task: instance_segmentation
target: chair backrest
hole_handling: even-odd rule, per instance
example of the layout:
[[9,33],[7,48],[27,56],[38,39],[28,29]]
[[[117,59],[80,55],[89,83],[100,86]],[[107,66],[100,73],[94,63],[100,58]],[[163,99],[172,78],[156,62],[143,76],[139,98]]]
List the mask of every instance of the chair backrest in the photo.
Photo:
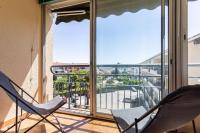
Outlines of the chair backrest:
[[176,129],[191,121],[200,114],[200,85],[189,85],[191,86],[186,86],[179,89],[173,92],[164,98],[159,104],[160,106],[156,115],[153,119],[153,120],[148,123],[143,129],[141,132],[142,133],[162,133],[162,132],[171,130]]
[[[16,98],[14,97],[16,97],[21,100],[18,100],[18,106],[22,108],[24,110],[30,113],[34,113],[31,109],[24,104],[25,103],[29,106],[32,107],[33,105],[21,97],[11,82],[11,81],[4,73],[0,71],[0,87],[2,87],[2,88],[12,100],[12,101],[16,102]],[[20,102],[23,101],[24,103]],[[12,95],[10,94],[11,92],[12,94]]]

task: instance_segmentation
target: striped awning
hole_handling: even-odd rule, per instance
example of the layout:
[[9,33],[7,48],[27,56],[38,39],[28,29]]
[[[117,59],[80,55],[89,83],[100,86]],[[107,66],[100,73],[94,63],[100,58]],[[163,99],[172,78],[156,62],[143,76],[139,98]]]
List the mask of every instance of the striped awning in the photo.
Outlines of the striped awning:
[[160,5],[161,1],[162,0],[122,0],[99,0],[97,3],[98,6],[97,11],[97,16],[101,17],[105,17],[104,18],[110,15],[120,15],[124,13],[125,12],[130,12],[134,13],[137,12],[142,9],[146,9],[150,10],[154,9]]
[[[105,18],[109,16],[110,15],[116,15],[118,16],[126,12],[131,12],[133,13],[138,12],[138,11],[143,9],[152,10],[156,8],[161,5],[161,0],[97,0],[97,17],[101,17]],[[51,12],[53,12],[57,13],[57,17],[56,24],[58,24],[61,22],[65,22],[67,23],[74,20],[75,21],[81,21],[85,19],[89,19],[89,12],[90,4],[88,3],[85,3],[81,4],[72,6],[64,7],[59,9],[55,9]],[[195,0],[188,0],[191,1],[197,1]]]
[[71,21],[81,21],[85,19],[89,19],[90,15],[90,4],[89,3],[85,3],[77,5],[61,8],[59,9],[55,9],[51,11],[57,14],[57,18],[55,23],[58,24],[61,22],[65,22],[67,23]]

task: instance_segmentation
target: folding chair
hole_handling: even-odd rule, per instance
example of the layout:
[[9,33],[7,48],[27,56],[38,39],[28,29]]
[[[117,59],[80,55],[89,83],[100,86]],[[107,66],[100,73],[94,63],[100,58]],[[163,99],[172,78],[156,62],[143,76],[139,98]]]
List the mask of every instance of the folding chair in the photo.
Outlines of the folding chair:
[[174,130],[182,126],[188,122],[192,121],[193,129],[194,133],[196,133],[195,121],[194,120],[200,113],[200,85],[189,85],[191,86],[186,86],[176,90],[168,95],[162,100],[155,107],[148,111],[145,110],[143,106],[138,107],[130,109],[126,109],[114,110],[111,111],[114,119],[117,124],[119,131],[123,133],[125,132],[128,133],[161,133]]
[[[24,120],[30,117],[32,114],[39,115],[42,119],[40,120],[32,126],[28,128],[25,132],[27,132],[44,120],[49,123],[56,128],[61,132],[65,132],[62,129],[61,125],[57,118],[53,114],[54,112],[64,105],[67,101],[66,99],[59,96],[58,96],[54,98],[50,101],[46,103],[42,104],[39,104],[31,95],[26,92],[19,86],[13,81],[9,78],[2,72],[0,70],[0,86],[7,94],[16,104],[16,116],[15,123],[6,130],[3,132],[7,132],[8,131],[15,126],[15,131],[16,133],[20,131],[19,130],[18,125]],[[21,109],[21,113],[22,115],[22,110],[27,112],[29,114],[24,118],[22,119],[18,114],[18,107],[22,108]],[[47,119],[48,116],[52,115],[56,120],[59,126],[59,127]],[[24,93],[25,94],[32,99],[35,103],[31,103],[25,100],[23,97]],[[21,95],[17,92],[16,88],[17,88],[22,91]],[[20,117],[20,121],[18,121],[18,117]]]

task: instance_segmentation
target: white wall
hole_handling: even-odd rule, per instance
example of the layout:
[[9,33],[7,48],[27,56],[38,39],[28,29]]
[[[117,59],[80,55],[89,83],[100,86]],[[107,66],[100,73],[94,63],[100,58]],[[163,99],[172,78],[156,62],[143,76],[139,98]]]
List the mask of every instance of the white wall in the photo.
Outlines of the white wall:
[[[29,92],[35,97],[37,92],[38,82],[38,46],[41,45],[41,9],[39,3],[38,5],[38,0],[0,0],[0,70],[4,72],[8,75],[18,84]],[[15,104],[11,102],[11,101],[1,88],[0,91],[0,122],[13,118],[15,111]]]
[[43,73],[44,71],[43,75],[44,79],[43,80],[43,87],[44,101],[48,101],[52,99],[53,97],[53,75],[50,70],[50,68],[53,64],[53,28],[53,17],[54,17],[52,13],[51,12],[50,8],[47,5],[46,8],[46,12],[45,19],[46,23],[45,24],[46,29],[45,36],[46,34],[45,44],[43,48]]

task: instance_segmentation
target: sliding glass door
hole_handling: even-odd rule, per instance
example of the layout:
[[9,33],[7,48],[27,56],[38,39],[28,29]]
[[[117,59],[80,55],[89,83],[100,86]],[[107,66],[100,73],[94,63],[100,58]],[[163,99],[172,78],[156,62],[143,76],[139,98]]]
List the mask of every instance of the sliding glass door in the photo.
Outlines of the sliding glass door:
[[96,80],[96,93],[95,97],[96,113],[110,114],[110,109],[123,109],[141,107],[148,110],[158,103],[166,93],[168,88],[168,34],[168,2],[164,0],[127,0],[122,2],[121,0],[97,0],[96,4],[96,66],[95,70]]

